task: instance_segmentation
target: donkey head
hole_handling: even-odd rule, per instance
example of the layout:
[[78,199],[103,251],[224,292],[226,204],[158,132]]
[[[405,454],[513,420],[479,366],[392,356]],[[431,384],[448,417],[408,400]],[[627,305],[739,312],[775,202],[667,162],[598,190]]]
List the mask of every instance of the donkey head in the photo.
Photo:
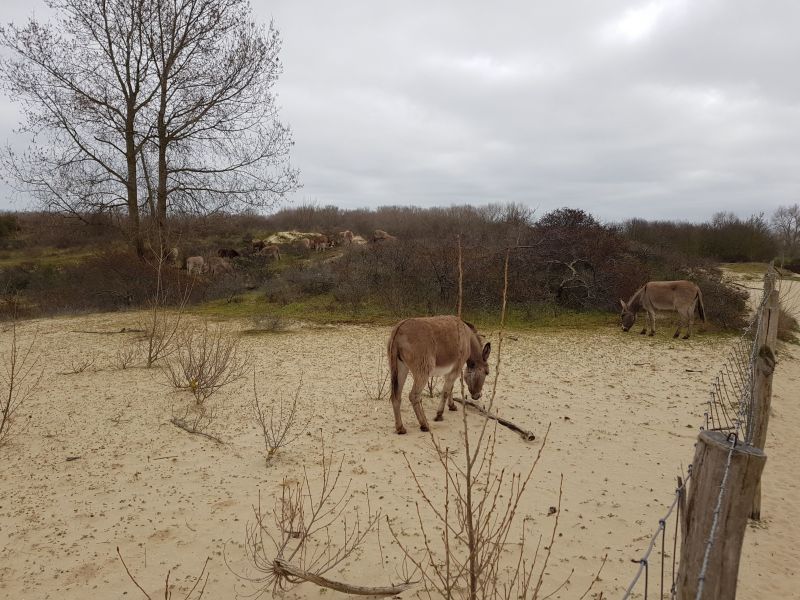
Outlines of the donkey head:
[[627,332],[634,325],[636,318],[636,312],[632,311],[628,305],[624,301],[620,299],[620,303],[622,308],[621,317],[622,331]]
[[[473,352],[468,359],[465,379],[471,396],[473,400],[477,400],[481,397],[485,379],[489,372],[488,360],[492,346],[487,342],[479,353]],[[480,348],[480,343],[477,347]]]

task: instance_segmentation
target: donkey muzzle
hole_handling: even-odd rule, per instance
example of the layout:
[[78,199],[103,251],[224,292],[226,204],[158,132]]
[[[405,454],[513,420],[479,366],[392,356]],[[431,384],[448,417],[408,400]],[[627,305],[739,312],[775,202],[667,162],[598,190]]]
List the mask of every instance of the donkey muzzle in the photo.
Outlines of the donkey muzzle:
[[480,399],[482,395],[482,393],[478,393],[476,394],[471,394],[471,398],[476,401]]

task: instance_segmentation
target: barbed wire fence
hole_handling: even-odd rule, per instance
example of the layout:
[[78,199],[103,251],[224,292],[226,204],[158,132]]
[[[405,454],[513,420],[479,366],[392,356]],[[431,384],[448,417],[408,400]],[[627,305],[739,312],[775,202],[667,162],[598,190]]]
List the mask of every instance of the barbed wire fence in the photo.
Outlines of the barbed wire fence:
[[[718,567],[719,560],[712,561],[712,554],[720,539],[721,515],[730,511],[731,469],[739,452],[749,456],[755,441],[763,450],[763,439],[766,435],[766,422],[760,424],[759,401],[757,388],[761,389],[759,368],[767,358],[772,360],[770,368],[774,368],[774,355],[764,356],[771,352],[769,333],[775,338],[780,302],[787,294],[781,295],[781,279],[771,266],[764,277],[764,287],[755,312],[740,336],[733,342],[720,369],[712,379],[710,392],[697,443],[695,458],[685,477],[678,477],[673,500],[658,524],[642,556],[631,561],[639,565],[621,600],[648,598],[691,600],[704,600],[712,562]],[[698,481],[697,465],[703,463],[708,444],[725,453],[720,475],[715,481]],[[749,471],[758,491],[758,505],[760,510],[760,475],[765,457],[756,446],[754,465]],[[705,500],[714,500],[704,507],[700,501],[687,515],[687,497],[702,494],[701,485],[706,488]],[[735,594],[736,576],[744,529],[742,525],[735,565],[728,565],[733,571],[732,585]],[[713,599],[733,597],[719,594],[719,575],[715,574]],[[721,470],[704,468],[704,477],[715,475]],[[690,558],[690,549],[684,547],[691,540],[695,547]],[[771,393],[771,369],[767,394]],[[699,541],[697,531],[706,529]],[[658,568],[655,582],[651,571]],[[768,414],[770,400],[766,398],[766,410]],[[715,487],[713,496],[706,492]],[[674,517],[674,526],[668,522]],[[692,490],[687,486],[692,480]]]

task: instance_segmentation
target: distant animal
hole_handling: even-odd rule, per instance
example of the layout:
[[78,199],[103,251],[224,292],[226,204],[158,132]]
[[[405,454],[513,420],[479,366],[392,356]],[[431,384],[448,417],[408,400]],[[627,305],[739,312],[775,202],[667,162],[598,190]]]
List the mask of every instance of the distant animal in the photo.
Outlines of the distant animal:
[[411,318],[402,321],[394,327],[389,338],[387,350],[391,377],[391,398],[395,421],[395,426],[397,434],[405,434],[406,430],[401,419],[400,406],[404,384],[409,372],[413,375],[413,384],[409,398],[422,431],[429,431],[429,425],[421,402],[421,393],[431,376],[444,376],[442,395],[435,420],[442,421],[445,402],[451,410],[457,410],[452,398],[452,386],[466,364],[465,380],[472,398],[476,400],[480,398],[485,379],[489,372],[488,361],[491,349],[490,342],[484,345],[475,327],[455,316],[433,316],[435,317]]
[[193,256],[191,257],[187,257],[186,262],[186,267],[188,274],[194,274],[198,275],[202,274],[205,270],[205,262],[202,256]]
[[383,230],[378,229],[374,231],[374,232],[371,238],[371,242],[393,241],[397,239],[396,237],[390,234]]
[[165,258],[167,261],[176,266],[179,265],[179,261],[180,257],[179,248],[177,247],[173,247],[166,253]]
[[702,293],[698,286],[692,282],[685,280],[675,281],[650,281],[636,291],[626,303],[620,299],[622,309],[621,316],[622,329],[626,332],[634,325],[637,313],[643,309],[646,313],[645,328],[639,333],[643,335],[647,332],[649,325],[649,335],[653,336],[655,332],[655,311],[673,311],[678,313],[680,321],[673,337],[677,338],[680,334],[681,327],[685,326],[687,330],[682,339],[688,339],[691,334],[696,311],[704,323],[706,319]]
[[354,236],[351,230],[346,230],[339,233],[340,244],[347,246],[352,245]]
[[327,248],[333,246],[332,241],[327,235],[321,234],[314,234],[310,239],[311,248],[317,251],[321,251]]
[[210,273],[211,277],[215,277],[229,273],[234,270],[233,264],[226,258],[216,256],[218,257],[210,257],[207,262],[205,271]]
[[267,245],[265,241],[263,240],[257,240],[253,239],[251,243],[252,245],[252,250],[255,252],[261,251]]
[[228,248],[220,248],[217,252],[218,257],[223,258],[229,258],[231,259],[240,256],[239,252],[234,249]]
[[293,246],[301,250],[305,250],[307,251],[311,249],[311,240],[307,238],[299,238],[293,242]]
[[280,260],[280,249],[278,245],[272,244],[264,246],[260,251],[259,254],[266,256],[271,259],[276,261]]

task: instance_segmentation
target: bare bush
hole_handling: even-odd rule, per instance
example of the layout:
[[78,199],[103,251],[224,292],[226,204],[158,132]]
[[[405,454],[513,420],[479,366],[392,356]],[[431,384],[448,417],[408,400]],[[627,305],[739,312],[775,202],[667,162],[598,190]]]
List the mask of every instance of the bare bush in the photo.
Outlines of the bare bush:
[[165,247],[161,244],[153,251],[155,274],[155,290],[149,301],[149,319],[144,328],[146,332],[146,368],[151,368],[155,363],[168,357],[175,351],[177,338],[181,328],[184,311],[191,294],[192,284],[188,282],[184,287],[178,286],[177,293],[177,304],[173,310],[168,308],[172,300],[170,290],[165,286],[164,273],[168,266],[169,257]]
[[95,365],[97,357],[94,353],[87,356],[70,356],[68,363],[68,370],[61,372],[58,374],[78,374],[82,373]]
[[251,575],[235,573],[254,587],[253,596],[274,594],[308,581],[320,586],[348,593],[375,595],[395,595],[411,587],[408,582],[400,585],[377,588],[364,588],[328,579],[324,575],[360,551],[367,536],[379,526],[380,513],[371,511],[368,494],[366,514],[362,515],[356,507],[351,506],[354,497],[347,484],[342,492],[338,490],[344,459],[334,462],[333,452],[326,450],[322,436],[320,440],[321,460],[319,475],[311,476],[305,471],[301,482],[284,479],[281,487],[282,493],[271,511],[261,506],[260,496],[258,506],[253,507],[254,521],[246,527],[245,547],[246,557],[255,574]]
[[289,400],[285,400],[283,394],[279,393],[278,400],[266,403],[261,401],[257,393],[255,371],[253,375],[253,396],[251,400],[251,407],[255,421],[261,430],[265,448],[265,460],[267,465],[278,450],[289,445],[298,439],[306,431],[311,417],[301,422],[298,411],[298,403],[301,397],[302,379]]
[[21,347],[19,343],[16,320],[12,320],[10,328],[11,341],[9,353],[3,357],[3,369],[0,373],[0,448],[7,443],[14,432],[17,414],[22,405],[37,391],[43,375],[43,370],[39,370],[39,356],[34,353],[36,339],[35,335],[28,345]]
[[239,339],[228,333],[220,326],[210,326],[206,322],[202,328],[186,328],[176,335],[175,359],[165,362],[163,370],[169,381],[175,388],[189,390],[193,395],[197,404],[201,405],[209,398],[222,388],[242,378],[247,364],[246,360],[239,355]]
[[[209,574],[205,571],[211,558],[207,558],[199,575],[194,578],[194,582],[188,592],[183,598],[183,600],[201,600],[208,582]],[[117,547],[117,554],[130,580],[148,600],[153,600],[151,596],[143,589],[129,569],[122,556],[119,547]],[[170,584],[170,580],[171,570],[168,570],[165,580],[164,587],[164,600],[172,600],[172,590]]]
[[376,354],[377,358],[374,361],[372,365],[366,368],[366,372],[362,365],[362,361],[360,356],[358,361],[359,379],[368,401],[379,402],[388,398],[389,392],[389,371],[386,362],[386,352],[381,348]]
[[125,370],[133,366],[141,359],[143,352],[143,348],[141,342],[133,342],[129,340],[124,340],[117,349],[112,357],[112,365],[119,370]]

